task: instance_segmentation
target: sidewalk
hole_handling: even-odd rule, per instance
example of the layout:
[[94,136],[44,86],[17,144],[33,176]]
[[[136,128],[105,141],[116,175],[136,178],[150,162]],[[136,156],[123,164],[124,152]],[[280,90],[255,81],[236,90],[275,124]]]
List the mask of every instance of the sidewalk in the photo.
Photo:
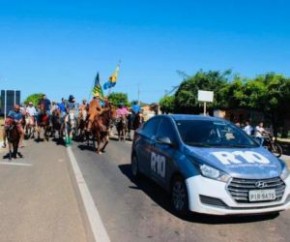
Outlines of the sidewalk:
[[25,158],[10,161],[2,158],[9,150],[0,148],[0,241],[43,242],[47,241],[52,242],[86,242],[90,236],[86,224],[82,209],[74,185],[71,174],[69,159],[66,150],[63,146],[57,146],[53,141],[36,143],[33,141],[26,142],[26,147],[20,150]]

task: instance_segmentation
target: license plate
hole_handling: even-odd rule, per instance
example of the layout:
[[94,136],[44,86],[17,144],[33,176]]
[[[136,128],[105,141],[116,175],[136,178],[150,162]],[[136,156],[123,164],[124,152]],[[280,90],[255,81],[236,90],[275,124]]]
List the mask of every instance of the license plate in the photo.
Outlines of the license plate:
[[260,201],[275,200],[276,198],[276,194],[274,189],[270,190],[253,190],[249,191],[249,200],[250,202],[255,201]]

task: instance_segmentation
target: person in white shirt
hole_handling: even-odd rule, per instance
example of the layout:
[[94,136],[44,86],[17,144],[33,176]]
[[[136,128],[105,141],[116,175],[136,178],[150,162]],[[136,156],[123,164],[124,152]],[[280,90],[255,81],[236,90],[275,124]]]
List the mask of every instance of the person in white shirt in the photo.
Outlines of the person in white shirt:
[[267,134],[267,131],[265,130],[263,122],[260,122],[258,126],[256,126],[255,131],[255,137],[261,140],[261,144],[265,143],[264,142],[264,135]]
[[249,135],[252,135],[253,131],[253,127],[250,125],[250,121],[248,119],[246,122],[246,126],[242,129]]
[[35,107],[34,107],[32,102],[29,102],[28,106],[27,106],[25,111],[29,114],[29,116],[33,117],[37,115],[37,111],[36,111]]

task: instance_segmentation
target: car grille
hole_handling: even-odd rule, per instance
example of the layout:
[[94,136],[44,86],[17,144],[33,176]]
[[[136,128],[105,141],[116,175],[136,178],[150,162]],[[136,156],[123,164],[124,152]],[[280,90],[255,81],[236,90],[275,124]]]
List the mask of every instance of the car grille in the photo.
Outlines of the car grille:
[[[279,201],[282,199],[285,189],[285,184],[281,179],[280,177],[274,177],[276,178],[266,179],[247,179],[233,178],[227,188],[234,200],[239,203],[250,203],[249,198],[249,191],[252,190],[260,190],[275,189],[276,195],[276,199],[271,201],[272,202]],[[256,185],[257,182],[262,182],[266,185],[265,186],[264,188],[258,188]],[[268,201],[261,201],[257,203],[270,202]]]

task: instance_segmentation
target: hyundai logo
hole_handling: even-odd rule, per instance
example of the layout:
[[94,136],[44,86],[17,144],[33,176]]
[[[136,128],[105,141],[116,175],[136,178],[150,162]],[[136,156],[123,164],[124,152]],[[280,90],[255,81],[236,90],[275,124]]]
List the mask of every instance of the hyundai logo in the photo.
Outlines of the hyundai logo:
[[263,181],[257,181],[255,184],[256,187],[259,188],[263,188],[267,187],[267,183]]

